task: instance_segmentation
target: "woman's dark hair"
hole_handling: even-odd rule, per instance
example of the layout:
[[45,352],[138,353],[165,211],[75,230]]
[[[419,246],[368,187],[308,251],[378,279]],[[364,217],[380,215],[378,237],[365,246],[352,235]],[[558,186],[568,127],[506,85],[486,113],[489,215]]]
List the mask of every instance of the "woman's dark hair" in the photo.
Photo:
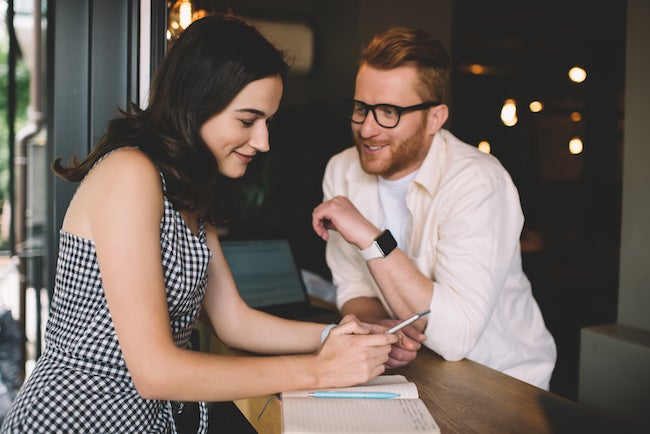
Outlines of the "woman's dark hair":
[[219,174],[216,159],[201,138],[199,132],[201,125],[224,109],[245,86],[254,81],[276,75],[285,77],[287,65],[282,54],[253,27],[233,16],[213,15],[197,20],[187,28],[169,50],[157,70],[151,85],[148,107],[143,110],[132,104],[129,111],[121,111],[122,115],[110,121],[106,133],[91,152],[81,161],[73,156],[69,167],[62,166],[60,157],[52,165],[54,172],[67,181],[80,182],[96,162],[110,151],[127,146],[136,146],[148,155],[164,175],[168,198],[177,210],[198,211],[214,223],[217,215],[216,209],[226,178]]

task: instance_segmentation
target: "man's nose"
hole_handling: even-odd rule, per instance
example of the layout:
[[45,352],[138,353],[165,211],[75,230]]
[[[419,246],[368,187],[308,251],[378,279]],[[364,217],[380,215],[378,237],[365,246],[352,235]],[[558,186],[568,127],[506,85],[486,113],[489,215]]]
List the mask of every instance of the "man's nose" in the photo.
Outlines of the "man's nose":
[[363,122],[360,127],[360,132],[362,137],[371,137],[378,134],[381,130],[382,127],[377,123],[373,110],[369,110]]

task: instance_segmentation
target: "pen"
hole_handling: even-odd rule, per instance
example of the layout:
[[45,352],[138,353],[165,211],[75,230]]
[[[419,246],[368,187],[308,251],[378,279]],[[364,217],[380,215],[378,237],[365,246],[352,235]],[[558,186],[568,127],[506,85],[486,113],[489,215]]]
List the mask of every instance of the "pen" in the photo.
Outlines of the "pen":
[[369,392],[335,391],[316,391],[308,393],[308,397],[321,398],[350,398],[373,399],[385,399],[396,398],[401,395],[397,393],[385,392]]
[[400,323],[393,327],[389,329],[384,333],[389,334],[390,334],[394,333],[408,325],[429,314],[430,313],[430,309],[427,310],[418,314],[416,314]]

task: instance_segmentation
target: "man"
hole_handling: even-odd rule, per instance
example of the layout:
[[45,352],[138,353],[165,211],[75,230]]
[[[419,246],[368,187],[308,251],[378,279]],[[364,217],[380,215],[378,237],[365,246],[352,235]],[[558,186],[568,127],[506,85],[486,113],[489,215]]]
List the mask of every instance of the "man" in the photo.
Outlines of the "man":
[[417,313],[431,309],[428,317],[403,330],[401,344],[394,347],[388,367],[400,366],[412,361],[421,342],[448,360],[470,359],[547,390],[556,359],[555,343],[545,324],[521,265],[519,238],[523,225],[523,216],[517,190],[509,175],[496,158],[460,141],[442,127],[448,117],[448,107],[442,103],[448,82],[449,57],[443,47],[426,32],[403,28],[393,28],[377,35],[364,50],[356,80],[355,95],[349,107],[354,146],[334,156],[328,164],[323,181],[324,202],[313,211],[313,228],[327,243],[326,257],[337,289],[337,305],[343,314],[354,313],[363,321],[392,325]]

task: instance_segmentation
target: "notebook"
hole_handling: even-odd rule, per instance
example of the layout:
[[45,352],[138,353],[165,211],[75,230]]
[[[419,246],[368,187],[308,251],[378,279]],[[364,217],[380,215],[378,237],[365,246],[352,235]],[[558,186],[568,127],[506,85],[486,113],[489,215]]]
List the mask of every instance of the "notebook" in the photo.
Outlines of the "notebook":
[[227,240],[221,241],[221,246],[234,278],[235,282],[242,297],[250,307],[289,319],[309,319],[314,321],[333,322],[338,322],[338,313],[311,305],[310,300],[289,243],[287,239],[257,239],[255,240]]
[[375,434],[379,433],[394,434],[439,434],[440,430],[433,417],[420,397],[416,384],[409,381],[402,375],[381,375],[367,383],[353,387],[329,389],[324,390],[339,392],[393,392],[400,395],[396,398],[386,399],[355,398],[318,398],[308,396],[314,390],[303,390],[282,392],[282,434],[338,434],[342,433],[355,434]]

